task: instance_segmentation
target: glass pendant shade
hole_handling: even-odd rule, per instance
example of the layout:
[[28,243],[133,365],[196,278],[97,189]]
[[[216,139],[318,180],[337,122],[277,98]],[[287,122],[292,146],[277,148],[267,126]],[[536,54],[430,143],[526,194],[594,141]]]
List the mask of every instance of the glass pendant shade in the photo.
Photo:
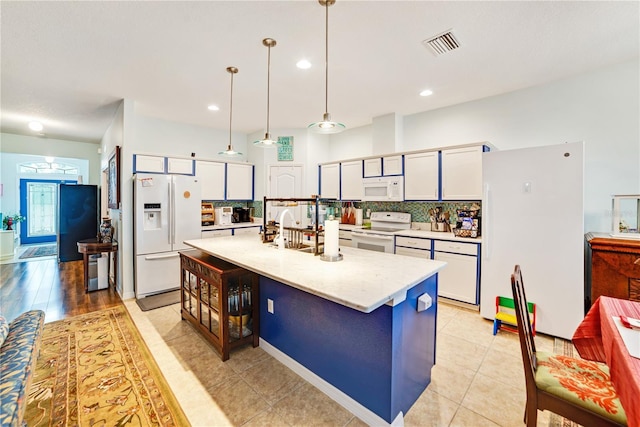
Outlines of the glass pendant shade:
[[218,154],[230,157],[242,156],[242,152],[238,152],[233,149],[231,139],[232,141],[232,118],[233,96],[233,78],[234,74],[238,73],[238,68],[234,67],[227,67],[226,70],[231,75],[230,82],[230,98],[229,121],[229,142],[227,150],[218,152]]
[[318,0],[321,6],[325,7],[325,65],[325,112],[323,116],[323,120],[309,125],[308,129],[320,134],[332,134],[341,132],[347,128],[343,123],[332,121],[328,109],[328,20],[329,22],[328,13],[329,6],[335,4],[335,0]]
[[347,128],[344,124],[338,122],[332,121],[329,113],[325,113],[323,116],[323,120],[319,122],[313,123],[308,126],[308,129],[320,134],[332,134],[341,132]]
[[264,138],[253,142],[254,146],[266,148],[274,147],[278,145],[277,138],[276,140],[272,139],[269,130],[270,106],[270,53],[271,47],[273,47],[277,44],[276,40],[270,38],[266,38],[261,41],[263,45],[268,48],[268,55],[267,78],[267,109],[266,132]]

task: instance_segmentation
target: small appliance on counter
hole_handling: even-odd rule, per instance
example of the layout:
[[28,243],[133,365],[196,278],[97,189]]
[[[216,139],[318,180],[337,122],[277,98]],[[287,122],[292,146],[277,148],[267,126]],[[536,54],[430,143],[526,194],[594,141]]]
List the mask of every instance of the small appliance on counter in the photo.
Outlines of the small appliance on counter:
[[227,225],[232,224],[233,208],[231,207],[219,207],[215,209],[215,225]]
[[214,208],[213,203],[209,202],[201,202],[201,225],[203,226],[214,225],[215,217],[215,212]]
[[473,207],[470,209],[457,209],[457,216],[456,227],[453,231],[455,236],[460,237],[476,238],[481,236],[481,223],[480,208]]
[[237,207],[233,207],[232,220],[233,223],[240,223],[249,222],[251,221],[250,216],[250,210],[249,208]]

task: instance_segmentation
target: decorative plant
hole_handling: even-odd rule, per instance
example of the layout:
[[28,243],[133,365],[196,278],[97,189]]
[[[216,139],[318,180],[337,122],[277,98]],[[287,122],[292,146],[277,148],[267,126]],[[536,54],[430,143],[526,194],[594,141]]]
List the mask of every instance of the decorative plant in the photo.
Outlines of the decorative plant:
[[4,216],[2,220],[3,228],[3,229],[8,230],[12,230],[12,228],[13,224],[24,221],[26,218],[23,216],[19,214],[13,214],[15,215],[10,215]]

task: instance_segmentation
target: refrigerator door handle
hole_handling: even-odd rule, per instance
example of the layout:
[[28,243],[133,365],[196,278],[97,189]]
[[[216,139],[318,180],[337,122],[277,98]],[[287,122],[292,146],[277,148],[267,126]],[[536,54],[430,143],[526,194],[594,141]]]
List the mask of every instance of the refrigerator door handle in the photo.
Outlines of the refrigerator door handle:
[[176,252],[176,253],[165,254],[155,255],[151,255],[145,256],[144,260],[157,260],[171,258],[178,257],[179,255],[180,254]]
[[483,187],[483,215],[486,219],[486,223],[482,227],[485,232],[483,236],[482,246],[483,246],[482,250],[484,259],[490,259],[491,252],[490,249],[491,248],[489,234],[491,233],[492,227],[489,223],[491,220],[491,192],[488,183],[485,183]]
[[169,229],[169,243],[173,245],[175,242],[175,182],[171,178],[169,188]]

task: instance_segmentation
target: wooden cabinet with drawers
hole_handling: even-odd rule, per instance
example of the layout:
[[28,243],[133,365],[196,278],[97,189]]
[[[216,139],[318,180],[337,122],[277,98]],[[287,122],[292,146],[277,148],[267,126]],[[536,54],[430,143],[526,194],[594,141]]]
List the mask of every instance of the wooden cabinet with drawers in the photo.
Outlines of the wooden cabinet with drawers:
[[256,274],[224,261],[198,251],[181,252],[181,319],[191,322],[196,328],[219,352],[223,361],[229,359],[229,350],[244,344],[251,343],[256,348],[259,344],[259,279]]
[[613,238],[606,234],[588,233],[586,237],[586,247],[585,278],[586,282],[585,291],[585,310],[587,310],[600,295],[604,295],[617,298],[640,301],[640,240],[617,238]]

